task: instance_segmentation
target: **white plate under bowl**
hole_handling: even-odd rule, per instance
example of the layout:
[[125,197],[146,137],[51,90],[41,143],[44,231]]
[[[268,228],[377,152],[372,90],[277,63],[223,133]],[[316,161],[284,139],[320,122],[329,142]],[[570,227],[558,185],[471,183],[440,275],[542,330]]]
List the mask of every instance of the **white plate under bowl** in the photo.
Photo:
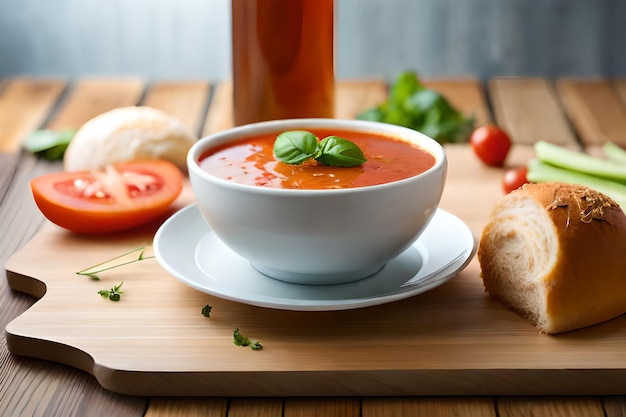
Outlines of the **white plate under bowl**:
[[175,213],[159,229],[154,238],[154,248],[156,259],[172,275],[192,288],[222,298],[252,305],[276,309],[317,311],[353,309],[381,304],[407,298],[427,291],[441,285],[453,277],[469,263],[475,253],[476,246],[474,237],[466,224],[454,215],[439,209],[416,243],[374,275],[351,283],[332,285],[307,285],[288,283],[265,276],[252,267],[248,261],[228,248],[205,223],[196,205],[192,204]]

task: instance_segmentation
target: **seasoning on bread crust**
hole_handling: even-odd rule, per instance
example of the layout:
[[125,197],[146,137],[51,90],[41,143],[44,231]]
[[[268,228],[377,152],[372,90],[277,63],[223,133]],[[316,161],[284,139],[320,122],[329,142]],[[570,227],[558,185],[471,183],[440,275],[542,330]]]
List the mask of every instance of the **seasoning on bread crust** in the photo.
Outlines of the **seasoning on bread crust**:
[[486,291],[496,300],[525,317],[543,333],[553,334],[590,326],[612,319],[626,313],[626,215],[613,200],[591,189],[577,185],[556,183],[528,184],[506,196],[493,210],[481,236],[477,255],[481,269],[481,275]]

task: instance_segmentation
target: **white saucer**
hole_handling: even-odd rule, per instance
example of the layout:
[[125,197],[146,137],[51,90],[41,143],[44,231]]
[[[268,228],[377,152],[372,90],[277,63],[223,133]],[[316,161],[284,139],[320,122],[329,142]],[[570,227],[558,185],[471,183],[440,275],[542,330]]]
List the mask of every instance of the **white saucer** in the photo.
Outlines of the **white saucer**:
[[255,270],[246,259],[238,255],[225,245],[205,223],[196,206],[193,204],[178,211],[161,226],[154,238],[154,248],[156,259],[172,275],[192,288],[222,298],[257,306],[280,309],[317,311],[353,309],[386,303],[410,297],[437,287],[452,278],[468,264],[475,252],[475,240],[467,225],[454,215],[439,209],[422,235],[413,246],[389,263],[375,275],[348,284],[315,286],[289,283],[270,278]]

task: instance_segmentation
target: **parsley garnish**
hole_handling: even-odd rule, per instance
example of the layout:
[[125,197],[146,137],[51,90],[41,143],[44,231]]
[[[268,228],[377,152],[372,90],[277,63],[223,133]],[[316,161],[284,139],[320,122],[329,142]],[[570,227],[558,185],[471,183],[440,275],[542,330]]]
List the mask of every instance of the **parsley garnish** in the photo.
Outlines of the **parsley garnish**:
[[264,349],[262,345],[259,341],[253,340],[239,333],[239,328],[235,328],[233,331],[233,343],[238,346],[249,346],[253,350],[259,350]]
[[119,290],[123,284],[123,280],[119,285],[115,286],[108,290],[102,290],[98,291],[98,294],[102,296],[103,298],[107,298],[111,300],[116,302],[120,300],[121,299],[121,295],[124,292]]
[[211,312],[212,308],[213,307],[207,304],[202,309],[202,315],[206,317],[210,317]]

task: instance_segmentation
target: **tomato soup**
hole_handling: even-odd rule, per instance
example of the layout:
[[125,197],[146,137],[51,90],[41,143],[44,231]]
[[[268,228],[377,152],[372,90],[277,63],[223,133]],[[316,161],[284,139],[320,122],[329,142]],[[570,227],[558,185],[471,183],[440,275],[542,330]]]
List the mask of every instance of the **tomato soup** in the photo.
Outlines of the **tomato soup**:
[[275,159],[273,155],[273,147],[276,137],[280,132],[251,137],[223,145],[210,150],[201,157],[199,163],[202,169],[215,176],[239,183],[274,188],[303,189],[319,189],[352,188],[382,184],[408,178],[420,174],[435,165],[435,158],[427,151],[415,145],[383,135],[365,132],[326,130],[314,130],[309,130],[321,139],[327,136],[335,135],[353,142],[361,148],[367,160],[364,164],[352,167],[336,167],[321,165],[314,161],[308,161],[300,165],[286,164]]

